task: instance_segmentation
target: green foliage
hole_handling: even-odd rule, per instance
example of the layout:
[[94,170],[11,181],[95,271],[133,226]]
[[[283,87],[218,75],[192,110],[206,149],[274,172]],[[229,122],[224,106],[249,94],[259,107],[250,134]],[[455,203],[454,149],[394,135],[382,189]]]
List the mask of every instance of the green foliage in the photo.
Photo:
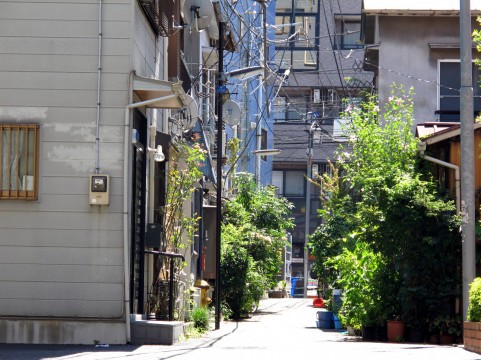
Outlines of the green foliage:
[[[221,254],[221,281],[220,286],[222,290],[221,294],[223,302],[227,304],[232,314],[232,318],[237,319],[241,317],[244,313],[250,309],[249,297],[247,287],[249,272],[252,267],[252,259],[249,255],[246,247],[241,246],[234,241],[227,242],[223,239]],[[229,226],[224,230],[233,230],[228,236],[236,240],[241,240],[240,235],[235,227]]]
[[338,284],[344,289],[343,296],[343,303],[339,315],[342,322],[352,326],[360,325],[373,326],[382,324],[388,315],[392,299],[386,296],[394,279],[390,279],[391,274],[386,271],[387,264],[380,253],[376,253],[365,243],[359,241],[351,252],[348,248],[344,248],[341,254],[331,260],[339,275]]
[[168,190],[166,193],[166,203],[165,207],[161,209],[163,218],[165,238],[163,246],[171,251],[177,252],[181,249],[185,248],[185,236],[191,239],[197,229],[198,216],[184,217],[183,208],[186,201],[191,198],[192,194],[195,190],[195,183],[203,176],[198,164],[205,159],[206,150],[201,149],[199,145],[191,145],[181,142],[176,144],[175,150],[171,152],[170,166],[168,174]]
[[194,324],[194,327],[200,331],[203,332],[209,329],[210,313],[210,312],[209,308],[205,307],[195,307],[192,312],[191,317]]
[[323,222],[310,237],[310,245],[312,253],[317,257],[314,263],[314,269],[319,275],[320,283],[320,287],[325,292],[329,285],[334,283],[337,276],[337,274],[328,260],[336,256],[341,253],[343,247],[346,246],[349,237],[354,228],[353,221],[355,207],[351,205],[351,199],[342,183],[342,179],[340,175],[340,169],[331,163],[332,175],[324,174],[322,178],[317,180],[314,184],[319,186],[322,193],[323,206],[319,211],[319,215],[323,218]]
[[[473,35],[473,41],[475,42],[477,51],[481,51],[481,30],[478,29],[474,29],[473,32],[472,37]],[[478,66],[481,66],[481,60],[478,58],[476,58],[475,61]],[[477,19],[476,19],[479,24],[481,24],[481,17],[478,16]]]
[[429,331],[434,334],[459,336],[461,334],[462,322],[460,316],[456,316],[438,315],[429,325]]
[[412,91],[406,93],[402,87],[393,86],[393,93],[381,112],[376,97],[370,98],[358,108],[351,108],[345,115],[350,121],[346,130],[349,135],[351,152],[340,153],[340,162],[334,166],[332,176],[324,176],[321,197],[323,208],[320,213],[324,221],[312,236],[310,244],[317,259],[316,268],[321,279],[329,283],[324,286],[342,287],[344,296],[340,317],[346,325],[371,325],[380,323],[394,316],[402,316],[411,325],[427,321],[443,311],[444,304],[458,294],[460,255],[459,236],[456,231],[459,226],[459,219],[454,213],[454,205],[452,200],[443,196],[429,175],[420,171],[416,154],[416,140],[412,133],[413,116]]
[[276,197],[274,188],[268,187],[258,189],[251,174],[240,173],[236,178],[234,186],[237,190],[236,197],[226,203],[222,233],[221,266],[221,274],[222,302],[232,318],[239,318],[251,311],[253,305],[257,304],[267,289],[275,286],[282,262],[282,250],[286,245],[285,232],[293,226],[293,221],[289,217],[293,205],[284,199]]
[[481,322],[481,278],[478,277],[474,279],[470,285],[469,296],[469,302],[468,313],[467,317],[468,321]]
[[[187,245],[192,241],[197,231],[199,218],[196,214],[188,217],[184,217],[184,205],[190,200],[195,189],[195,183],[203,176],[198,164],[205,159],[206,151],[198,145],[193,145],[186,142],[177,142],[170,152],[170,165],[168,173],[165,206],[158,209],[163,226],[162,239],[159,239],[159,247],[161,251],[167,251],[185,254],[188,249]],[[167,314],[167,308],[166,292],[162,290],[164,284],[169,278],[170,261],[174,261],[174,270],[177,275],[186,264],[179,260],[172,260],[166,257],[160,257],[159,273],[150,290],[151,296],[149,300],[149,306],[151,310],[159,314]],[[174,314],[175,318],[179,319],[182,313],[181,306],[181,301],[175,301],[176,307]],[[181,297],[179,290],[174,289],[174,297]]]

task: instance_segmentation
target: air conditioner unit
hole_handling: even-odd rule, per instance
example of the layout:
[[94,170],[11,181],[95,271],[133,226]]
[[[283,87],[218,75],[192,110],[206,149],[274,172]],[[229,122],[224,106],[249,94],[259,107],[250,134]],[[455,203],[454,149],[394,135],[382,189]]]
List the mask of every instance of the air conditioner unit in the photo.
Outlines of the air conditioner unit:
[[[217,159],[217,130],[214,131],[215,135],[214,140],[211,145],[211,151],[212,157],[213,159]],[[225,130],[223,130],[222,133],[222,142],[221,157],[225,157],[226,153],[225,148],[226,150],[226,146],[227,136]]]
[[313,103],[317,104],[321,102],[321,96],[320,89],[314,89],[313,94]]
[[334,104],[338,99],[338,95],[336,90],[334,89],[328,89],[328,94],[329,102],[330,104]]

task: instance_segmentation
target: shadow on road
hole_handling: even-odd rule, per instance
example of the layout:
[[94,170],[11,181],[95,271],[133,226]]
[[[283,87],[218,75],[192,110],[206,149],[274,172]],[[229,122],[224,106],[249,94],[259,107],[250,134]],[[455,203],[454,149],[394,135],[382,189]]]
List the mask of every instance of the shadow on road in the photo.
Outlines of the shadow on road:
[[85,353],[127,352],[133,352],[139,348],[139,346],[129,345],[112,345],[95,347],[95,345],[41,345],[19,344],[0,344],[0,359],[5,360],[19,359],[26,360],[35,360],[47,358],[52,358],[77,355]]

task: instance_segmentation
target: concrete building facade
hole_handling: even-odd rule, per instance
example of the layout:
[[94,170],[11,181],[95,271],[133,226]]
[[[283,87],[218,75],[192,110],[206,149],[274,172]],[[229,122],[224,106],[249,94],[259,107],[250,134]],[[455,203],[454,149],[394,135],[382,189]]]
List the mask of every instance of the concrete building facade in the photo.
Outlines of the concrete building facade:
[[[392,83],[403,85],[406,90],[412,87],[414,91],[414,118],[417,123],[437,121],[459,121],[460,57],[459,1],[448,1],[434,5],[428,1],[405,2],[397,1],[389,3],[373,0],[364,0],[363,5],[363,23],[362,36],[367,49],[363,68],[375,72],[375,84],[379,95],[380,103],[385,103],[391,93]],[[473,71],[475,102],[474,109],[477,114],[481,109],[478,67],[473,64]],[[480,14],[481,6],[478,1],[471,1],[472,20],[471,29],[480,28],[475,18]],[[473,59],[476,54],[473,46]]]
[[290,69],[290,74],[275,100],[274,109],[274,138],[275,146],[281,149],[282,153],[274,158],[273,183],[280,188],[280,193],[295,204],[295,220],[296,226],[292,233],[293,250],[292,255],[292,276],[301,280],[296,283],[294,295],[301,297],[306,296],[307,285],[313,289],[312,294],[316,297],[315,273],[310,270],[314,261],[307,250],[308,237],[321,222],[317,211],[321,205],[319,197],[319,189],[314,186],[308,186],[306,178],[310,173],[314,177],[330,171],[329,161],[336,162],[340,142],[344,142],[342,131],[342,113],[347,105],[359,103],[363,92],[372,92],[372,72],[362,70],[365,51],[361,39],[361,0],[341,1],[304,1],[278,0],[276,6],[276,37],[275,58],[281,70]]
[[[0,342],[17,343],[92,343],[96,341],[113,344],[130,342],[130,314],[144,313],[143,305],[153,256],[143,254],[147,223],[155,220],[154,206],[163,190],[154,191],[153,179],[165,165],[155,165],[150,149],[162,144],[167,154],[170,134],[168,116],[171,110],[186,107],[185,93],[177,77],[168,82],[168,37],[162,37],[162,31],[171,27],[170,22],[163,28],[143,2],[133,0],[73,1],[3,1],[0,5],[1,30],[0,107],[1,191],[0,210]],[[158,14],[165,16],[168,8]]]
[[[257,34],[255,26],[262,26],[262,17],[255,16],[255,22],[241,23],[242,14],[223,1],[202,1],[198,4],[186,1],[95,0],[81,1],[26,1],[1,1],[0,8],[0,99],[0,308],[0,343],[110,343],[173,343],[182,333],[187,290],[199,279],[215,282],[215,187],[218,180],[214,174],[217,157],[226,155],[216,150],[217,92],[219,50],[226,55],[238,50],[239,58],[258,63],[262,36],[258,36],[247,53],[240,45],[242,33]],[[200,215],[199,230],[194,239],[185,239],[185,248],[174,256],[182,256],[186,264],[175,276],[175,299],[164,300],[178,305],[160,318],[171,320],[166,340],[161,338],[166,330],[148,321],[155,315],[151,302],[160,264],[173,254],[159,254],[165,247],[162,238],[163,207],[166,203],[168,173],[173,165],[173,156],[180,142],[203,146],[209,154],[200,166],[203,174],[191,199],[184,204],[183,216]],[[259,106],[239,82],[243,100],[250,98],[250,105],[243,107],[242,122],[236,129],[225,126],[228,137],[244,136],[256,138],[256,131],[249,122],[268,124],[266,116],[259,116]],[[238,25],[226,29],[224,50],[219,49],[219,23],[232,16]],[[263,184],[270,183],[271,161],[262,161],[260,178]],[[252,152],[252,141],[246,148],[246,164],[254,164]],[[225,71],[241,68],[243,63],[230,62]],[[267,142],[262,146],[271,147],[272,131]],[[248,88],[253,89],[260,84],[254,82]],[[170,290],[162,295],[170,297]],[[259,11],[261,4],[253,6]]]

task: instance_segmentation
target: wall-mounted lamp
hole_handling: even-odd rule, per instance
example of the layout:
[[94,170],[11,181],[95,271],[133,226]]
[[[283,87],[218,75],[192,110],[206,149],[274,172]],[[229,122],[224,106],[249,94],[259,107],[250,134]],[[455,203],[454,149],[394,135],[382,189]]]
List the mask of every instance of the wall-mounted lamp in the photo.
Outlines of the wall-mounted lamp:
[[165,155],[162,150],[162,146],[160,145],[158,145],[156,149],[153,149],[149,147],[147,148],[149,152],[149,153],[153,153],[153,157],[154,161],[159,162],[163,162],[165,159]]

